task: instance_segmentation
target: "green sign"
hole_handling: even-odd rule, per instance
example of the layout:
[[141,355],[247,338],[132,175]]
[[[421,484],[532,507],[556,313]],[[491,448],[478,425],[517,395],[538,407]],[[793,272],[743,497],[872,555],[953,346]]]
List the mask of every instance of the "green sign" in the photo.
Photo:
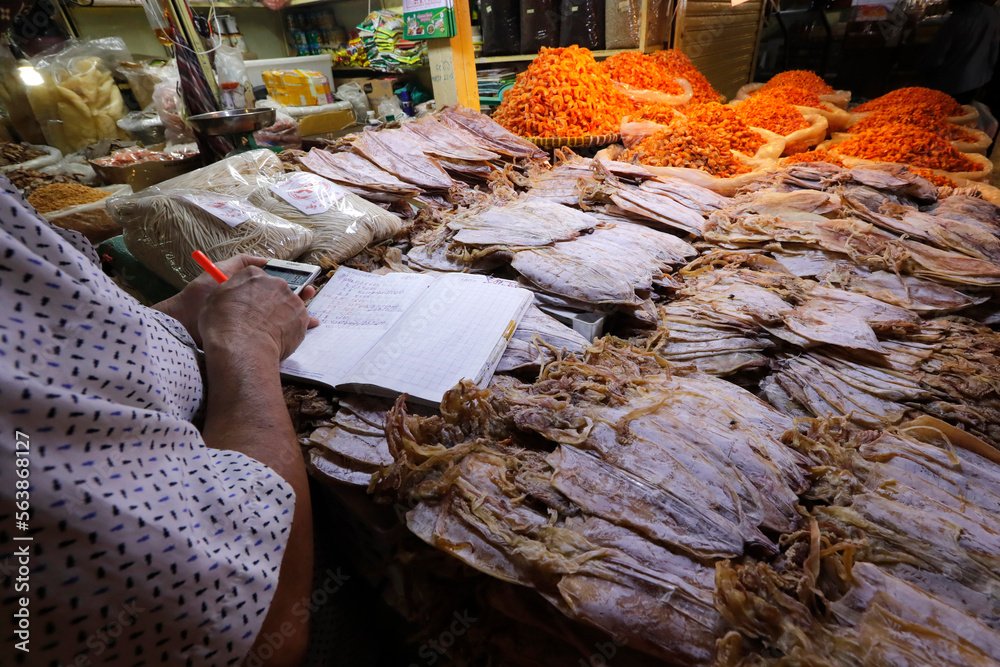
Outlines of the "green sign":
[[457,33],[454,16],[452,0],[403,0],[403,11],[405,27],[405,38],[413,40],[419,40],[454,37]]

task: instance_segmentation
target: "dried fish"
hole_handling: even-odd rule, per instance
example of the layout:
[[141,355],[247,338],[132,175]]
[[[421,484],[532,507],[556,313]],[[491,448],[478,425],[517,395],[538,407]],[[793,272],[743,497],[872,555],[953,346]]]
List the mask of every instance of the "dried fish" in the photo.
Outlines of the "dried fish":
[[452,187],[453,182],[437,161],[424,155],[421,151],[418,143],[411,138],[414,136],[402,130],[387,130],[378,131],[366,130],[353,144],[353,150],[384,170],[401,180],[415,185],[426,191],[447,190]]
[[597,221],[581,211],[540,199],[520,198],[506,204],[491,206],[481,210],[471,210],[452,218],[447,224],[448,229],[457,230],[453,241],[467,245],[500,245],[512,248],[550,245],[555,241],[571,239],[584,230],[593,228]]

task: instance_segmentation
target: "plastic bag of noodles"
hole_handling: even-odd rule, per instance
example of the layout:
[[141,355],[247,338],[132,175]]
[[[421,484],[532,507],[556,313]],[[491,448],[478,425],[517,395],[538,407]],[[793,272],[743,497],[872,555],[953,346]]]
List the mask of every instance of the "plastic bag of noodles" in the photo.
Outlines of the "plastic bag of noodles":
[[391,237],[405,226],[400,218],[318,175],[307,172],[294,172],[278,177],[272,182],[253,191],[248,197],[249,204],[311,230],[313,239],[302,261],[329,268],[353,256],[368,246]]
[[237,154],[196,170],[160,183],[155,187],[160,190],[183,190],[188,189],[203,190],[234,197],[245,198],[255,189],[270,182],[284,173],[282,163],[274,152],[268,149],[258,149]]
[[241,253],[270,259],[293,260],[300,256],[312,243],[313,233],[305,227],[249,204],[244,200],[230,195],[195,189],[178,189],[153,187],[133,195],[108,200],[107,209],[112,218],[122,226],[125,245],[133,255],[155,273],[175,287],[181,288],[203,271],[191,257],[192,251],[201,250],[213,261],[221,261]]

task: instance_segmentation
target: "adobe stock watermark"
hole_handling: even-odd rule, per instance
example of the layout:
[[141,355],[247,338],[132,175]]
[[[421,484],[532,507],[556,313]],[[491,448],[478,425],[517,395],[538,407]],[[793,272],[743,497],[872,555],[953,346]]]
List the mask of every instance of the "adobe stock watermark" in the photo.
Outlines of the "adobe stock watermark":
[[26,653],[30,652],[30,629],[31,624],[30,605],[31,573],[30,569],[32,536],[28,534],[30,523],[30,482],[31,448],[30,435],[15,430],[15,441],[13,466],[16,471],[14,487],[14,516],[15,522],[12,540],[15,544],[14,552],[4,565],[6,578],[14,579],[14,592],[20,594],[16,601],[16,610],[13,614],[14,633],[17,640],[15,644],[16,650]]
[[457,300],[461,294],[460,290],[450,285],[440,291],[437,297],[422,306],[418,311],[407,314],[408,326],[385,346],[382,354],[364,364],[360,371],[362,376],[377,377],[387,372],[399,362],[405,355],[409,354],[418,341],[424,338],[437,327],[440,319]]
[[429,667],[437,663],[442,657],[446,655],[447,649],[454,645],[458,638],[465,634],[477,618],[472,616],[469,609],[461,612],[455,611],[452,616],[452,620],[448,627],[439,634],[437,638],[424,642],[418,649],[417,653],[421,660],[421,663],[411,663],[408,667],[420,667],[425,666]]
[[595,650],[588,658],[580,658],[579,663],[579,667],[608,667],[619,653],[621,648],[627,646],[627,639],[623,637],[613,636],[610,642],[597,642],[594,646]]
[[[291,610],[292,616],[304,624],[336,593],[340,590],[351,577],[337,568],[338,570],[326,569],[324,582],[308,596],[303,598],[294,604]],[[269,660],[293,637],[300,631],[301,625],[294,624],[290,621],[284,621],[276,631],[265,633],[258,638],[258,644],[243,660],[240,667],[260,667]]]
[[72,663],[66,663],[65,667],[89,667],[96,662],[104,662],[98,659],[107,651],[115,646],[118,640],[126,631],[129,627],[135,625],[141,613],[146,612],[145,608],[139,606],[137,601],[133,599],[125,602],[119,610],[104,627],[93,633],[85,640],[85,644],[89,651],[78,654]]

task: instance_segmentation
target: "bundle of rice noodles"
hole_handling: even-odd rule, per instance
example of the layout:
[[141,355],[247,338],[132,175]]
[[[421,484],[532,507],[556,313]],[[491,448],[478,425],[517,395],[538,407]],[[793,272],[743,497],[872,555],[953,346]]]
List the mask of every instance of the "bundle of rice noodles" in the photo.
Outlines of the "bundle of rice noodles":
[[155,187],[130,196],[112,198],[108,203],[108,212],[123,228],[124,241],[129,251],[152,271],[177,288],[182,288],[203,271],[190,255],[200,249],[214,261],[221,261],[239,254],[284,260],[295,260],[312,244],[314,234],[304,227],[249,204],[243,199],[197,189],[180,190]]
[[274,180],[284,173],[282,163],[275,153],[267,149],[259,149],[234,155],[204,167],[157,184],[159,190],[176,190],[197,189],[242,198],[246,198],[253,190]]
[[294,172],[276,178],[273,183],[257,188],[247,198],[250,204],[310,230],[313,234],[313,241],[302,261],[329,268],[353,256],[372,244],[390,238],[403,229],[404,224],[399,217],[375,205],[322,177],[308,172]]

